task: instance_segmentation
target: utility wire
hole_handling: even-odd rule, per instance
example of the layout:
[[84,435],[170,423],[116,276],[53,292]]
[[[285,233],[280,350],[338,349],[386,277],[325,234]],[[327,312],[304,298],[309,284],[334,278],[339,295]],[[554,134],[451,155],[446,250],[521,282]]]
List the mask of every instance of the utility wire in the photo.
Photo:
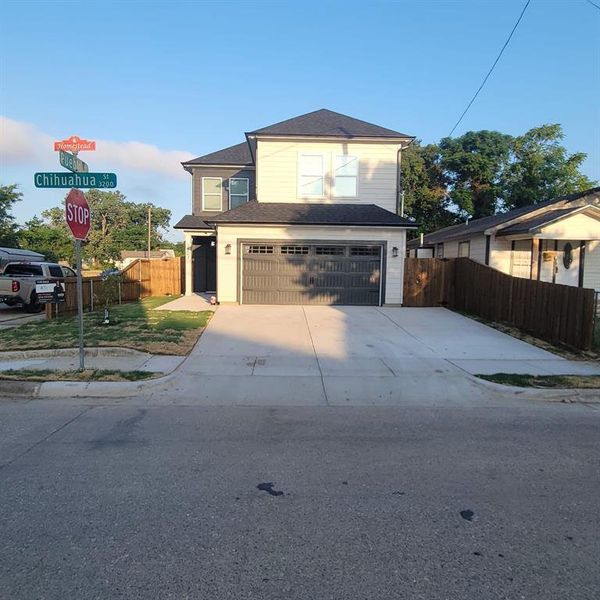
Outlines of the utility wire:
[[531,1],[532,0],[527,0],[522,11],[511,32],[487,74],[471,100],[452,129],[448,137],[450,138],[460,123],[483,88],[488,79],[492,73],[496,65],[499,61],[523,17]]
[[599,10],[600,10],[600,5],[597,4],[591,0],[586,0],[589,4],[593,6]]

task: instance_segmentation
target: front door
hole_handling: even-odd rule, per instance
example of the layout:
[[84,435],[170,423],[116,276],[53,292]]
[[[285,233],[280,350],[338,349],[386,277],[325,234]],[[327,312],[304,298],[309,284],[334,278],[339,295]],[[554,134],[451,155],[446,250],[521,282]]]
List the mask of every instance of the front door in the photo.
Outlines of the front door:
[[212,292],[216,291],[216,237],[212,236],[199,237],[194,238],[194,247],[192,256],[193,266],[193,292]]
[[572,241],[558,240],[558,251],[556,257],[556,276],[555,283],[578,287],[579,283],[580,255],[580,241]]

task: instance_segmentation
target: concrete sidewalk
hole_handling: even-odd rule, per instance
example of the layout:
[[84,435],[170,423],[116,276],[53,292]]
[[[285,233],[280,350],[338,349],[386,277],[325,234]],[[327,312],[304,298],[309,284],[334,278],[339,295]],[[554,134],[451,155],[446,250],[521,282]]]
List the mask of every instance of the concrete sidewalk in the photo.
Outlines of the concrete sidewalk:
[[211,305],[210,302],[211,295],[204,293],[195,293],[188,296],[183,296],[156,308],[156,310],[179,311],[203,311],[208,310],[215,311],[217,307],[216,305]]

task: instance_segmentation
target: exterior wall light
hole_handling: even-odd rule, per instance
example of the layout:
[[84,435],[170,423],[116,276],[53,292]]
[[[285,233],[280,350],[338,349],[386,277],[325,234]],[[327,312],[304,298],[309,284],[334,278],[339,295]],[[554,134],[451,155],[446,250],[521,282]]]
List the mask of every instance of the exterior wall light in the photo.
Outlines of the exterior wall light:
[[394,258],[398,257],[398,247],[394,246],[392,249],[392,255]]
[[231,244],[226,244],[225,247],[225,253],[226,255],[230,255],[231,253]]

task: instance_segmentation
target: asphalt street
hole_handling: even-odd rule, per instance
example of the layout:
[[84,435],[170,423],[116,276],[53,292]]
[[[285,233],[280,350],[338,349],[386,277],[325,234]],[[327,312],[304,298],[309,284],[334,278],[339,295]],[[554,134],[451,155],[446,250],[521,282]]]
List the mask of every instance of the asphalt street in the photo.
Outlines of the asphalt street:
[[488,599],[596,600],[600,591],[600,405],[519,403],[470,406],[438,405],[390,407],[214,407],[194,405],[156,405],[140,399],[111,404],[82,400],[9,401],[0,399],[0,596],[3,600],[64,599],[249,599],[380,600],[390,598],[439,600]]

